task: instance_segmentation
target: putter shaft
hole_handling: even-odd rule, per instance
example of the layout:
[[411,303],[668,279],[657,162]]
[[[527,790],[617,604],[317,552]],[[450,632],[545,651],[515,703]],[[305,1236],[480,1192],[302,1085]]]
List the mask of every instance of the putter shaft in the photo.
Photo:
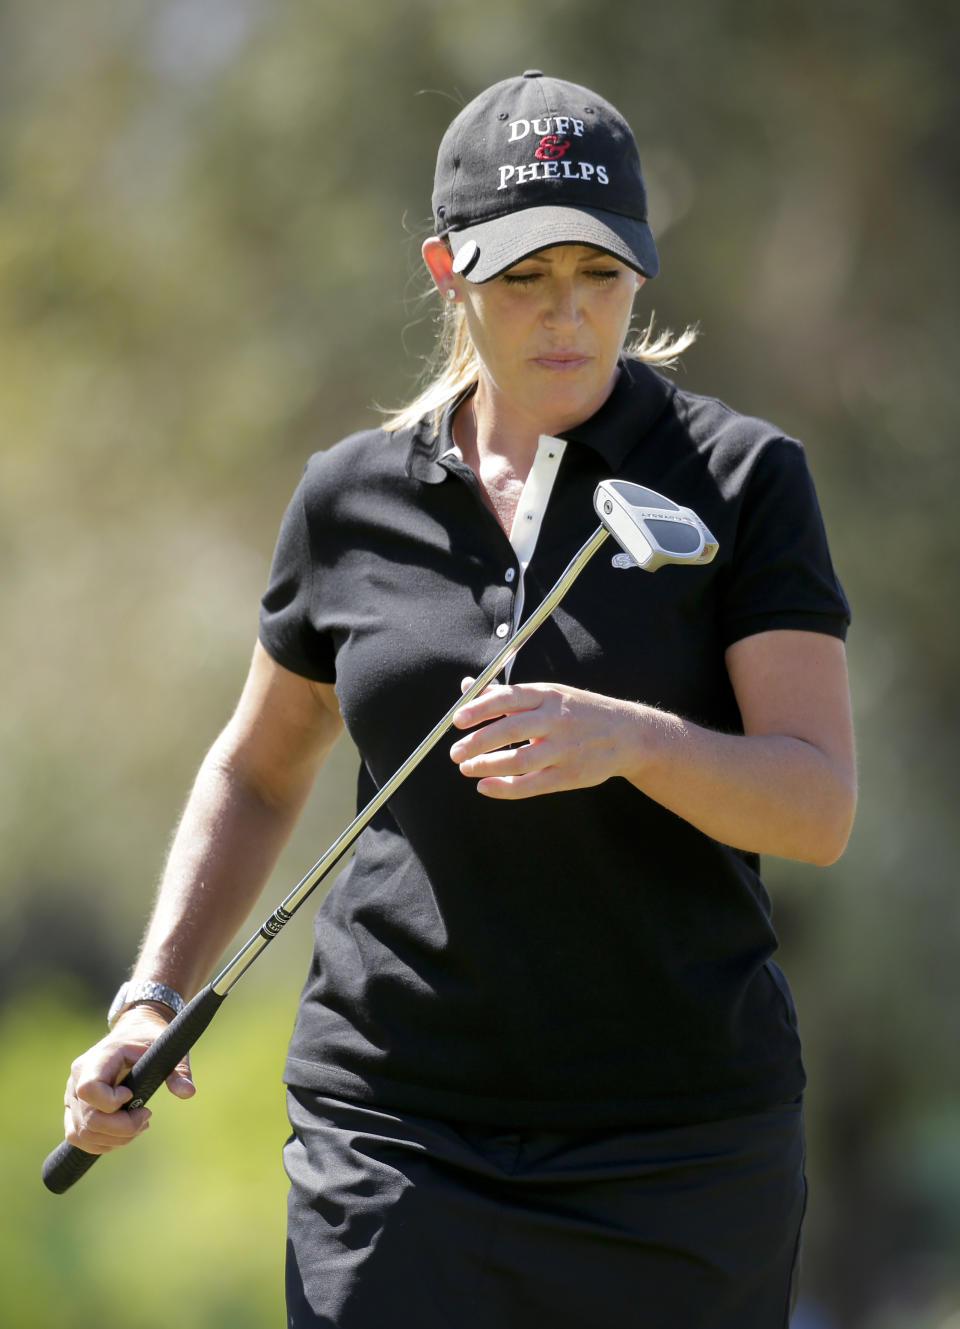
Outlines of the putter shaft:
[[601,525],[583,545],[537,608],[524,622],[478,676],[468,690],[460,697],[283,901],[261,928],[213,980],[210,986],[221,996],[225,996],[256,958],[282,929],[319,883],[348,851],[365,827],[451,727],[456,710],[476,697],[495,679],[511,657],[515,654],[557,606],[576,578],[610,533]]
[[[230,961],[167,1026],[122,1082],[134,1093],[126,1108],[140,1107],[164,1081],[207,1026],[229,991],[357,839],[360,833],[452,725],[455,712],[482,692],[555,608],[610,533],[640,568],[652,571],[666,563],[709,563],[717,552],[717,542],[695,514],[650,489],[626,481],[612,480],[599,483],[593,502],[602,523],[577,552],[539,606],[509,639],[474,681],[251,938]],[[42,1171],[43,1183],[54,1193],[63,1193],[93,1165],[97,1157],[63,1141],[46,1159]],[[693,532],[676,539],[673,525]],[[671,536],[656,531],[665,524]]]
[[[530,615],[461,696],[251,938],[210,983],[206,985],[170,1023],[121,1082],[134,1092],[125,1109],[142,1106],[164,1081],[205,1030],[230,990],[349,849],[374,816],[451,727],[456,710],[481,693],[556,607],[589,560],[610,534],[602,524],[581,547],[537,609]],[[90,1170],[98,1157],[64,1141],[45,1159],[41,1179],[49,1190],[60,1195]]]

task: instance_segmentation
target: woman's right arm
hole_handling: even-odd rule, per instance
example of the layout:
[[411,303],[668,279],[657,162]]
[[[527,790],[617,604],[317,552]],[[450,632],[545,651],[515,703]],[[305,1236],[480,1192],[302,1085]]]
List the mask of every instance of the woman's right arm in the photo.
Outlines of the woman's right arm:
[[[172,844],[147,932],[132,977],[163,982],[189,1000],[208,978],[216,962],[253,907],[307,799],[319,767],[343,727],[333,686],[316,683],[279,666],[258,642],[237,710],[203,761]],[[73,1063],[65,1094],[65,1139],[89,1153],[100,1154],[127,1142],[147,1126],[149,1109],[119,1112],[131,1092],[116,1085],[171,1018],[167,1008],[149,1003],[132,1007],[120,1015],[111,1031]],[[167,1081],[172,1093],[185,1098],[194,1092],[186,1060]]]

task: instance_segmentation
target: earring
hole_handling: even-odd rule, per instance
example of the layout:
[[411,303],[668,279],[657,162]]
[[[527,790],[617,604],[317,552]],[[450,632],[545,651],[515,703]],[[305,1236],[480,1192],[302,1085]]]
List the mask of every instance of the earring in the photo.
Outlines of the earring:
[[457,291],[453,288],[446,288],[445,295],[448,300],[452,301],[456,300],[457,296]]

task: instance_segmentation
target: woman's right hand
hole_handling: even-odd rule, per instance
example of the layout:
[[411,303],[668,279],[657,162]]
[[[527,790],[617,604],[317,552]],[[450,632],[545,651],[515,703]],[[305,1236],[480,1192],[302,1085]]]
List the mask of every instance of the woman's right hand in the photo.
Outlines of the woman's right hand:
[[[127,1144],[147,1129],[151,1113],[146,1106],[126,1111],[121,1110],[132,1096],[130,1088],[119,1087],[119,1083],[167,1025],[170,1016],[160,1014],[161,1007],[141,1003],[122,1013],[109,1033],[73,1062],[65,1091],[64,1136],[67,1142],[90,1154],[99,1155]],[[166,1081],[169,1090],[178,1098],[187,1099],[196,1093],[186,1055]]]

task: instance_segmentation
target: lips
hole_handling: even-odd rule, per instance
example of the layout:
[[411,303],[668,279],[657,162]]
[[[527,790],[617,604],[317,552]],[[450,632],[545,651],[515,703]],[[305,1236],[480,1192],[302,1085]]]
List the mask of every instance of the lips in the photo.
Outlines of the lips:
[[590,356],[572,351],[548,351],[534,357],[535,363],[545,367],[562,371],[571,370],[586,364],[590,360]]

